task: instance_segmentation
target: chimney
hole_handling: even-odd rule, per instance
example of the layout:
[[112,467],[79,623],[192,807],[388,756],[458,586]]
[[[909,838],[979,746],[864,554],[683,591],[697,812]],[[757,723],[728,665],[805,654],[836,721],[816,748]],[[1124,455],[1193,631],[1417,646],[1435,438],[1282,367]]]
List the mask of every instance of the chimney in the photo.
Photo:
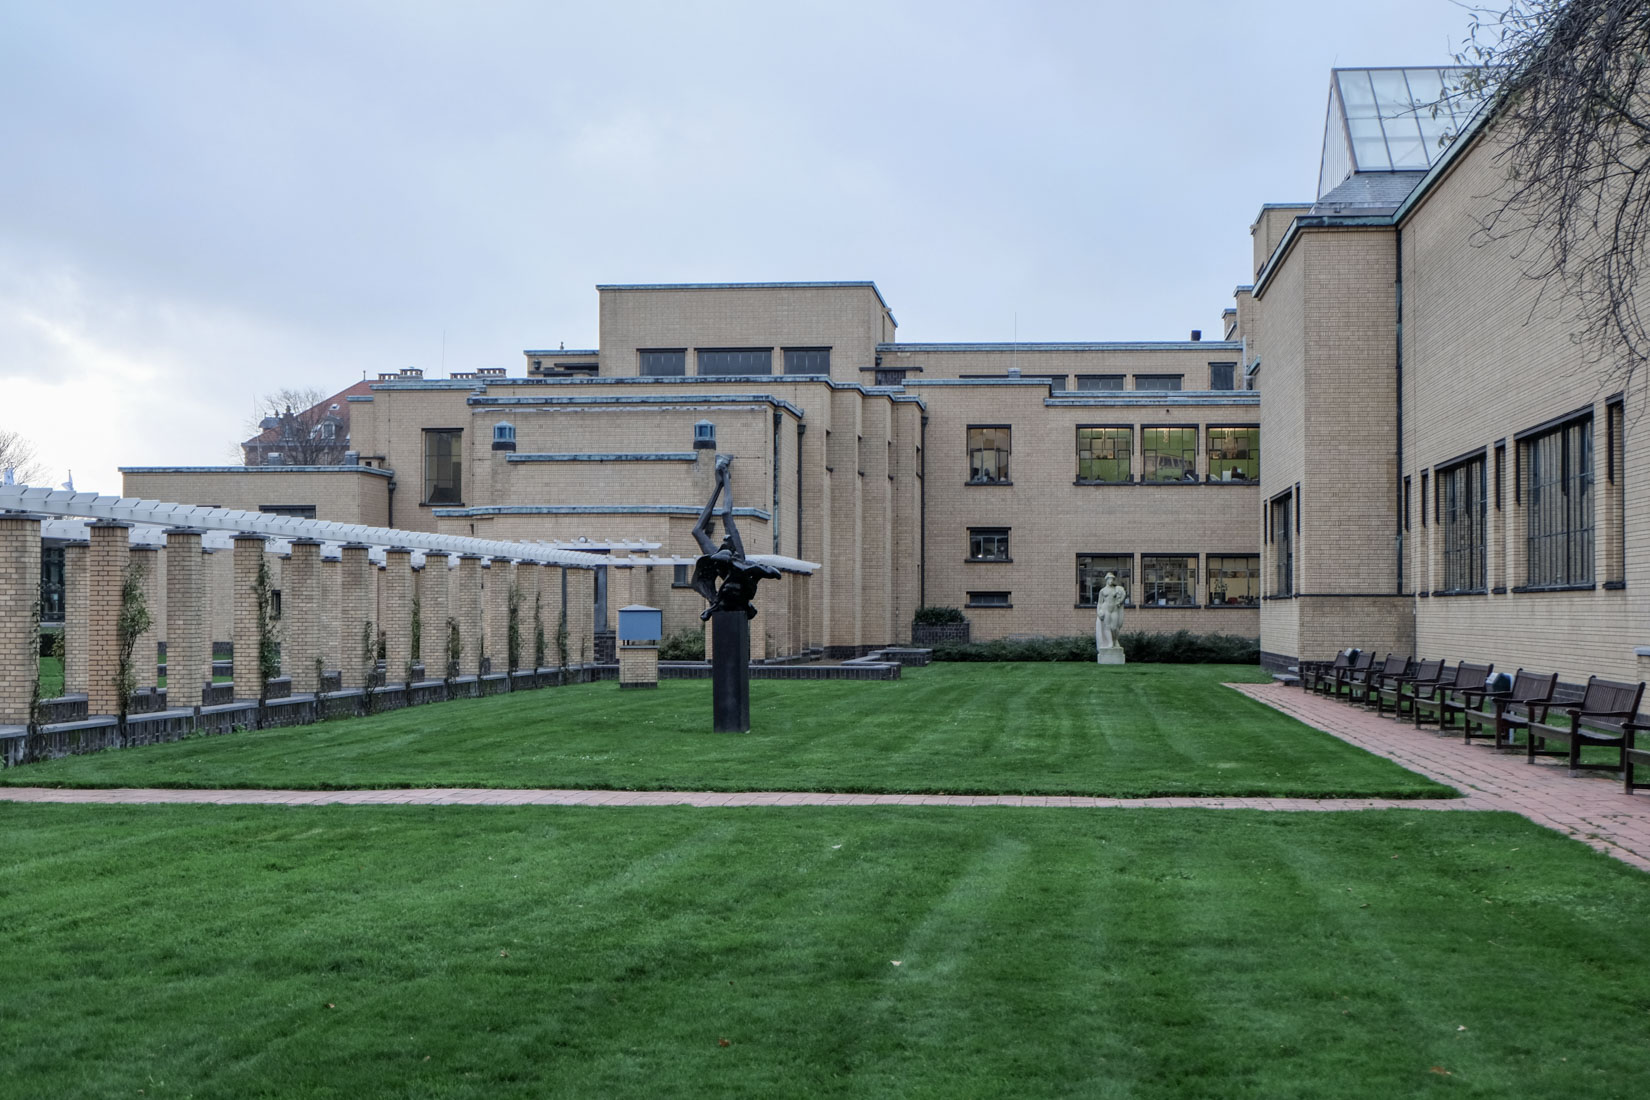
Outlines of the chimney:
[[1202,333],[1201,330],[1195,329],[1191,331],[1190,338],[1192,342],[1201,342]]

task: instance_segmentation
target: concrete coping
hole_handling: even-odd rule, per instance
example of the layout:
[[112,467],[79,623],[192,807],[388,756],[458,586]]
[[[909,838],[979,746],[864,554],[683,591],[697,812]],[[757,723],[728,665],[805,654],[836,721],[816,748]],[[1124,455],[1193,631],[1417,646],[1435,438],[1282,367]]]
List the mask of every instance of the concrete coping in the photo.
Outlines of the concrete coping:
[[188,535],[201,536],[205,533],[202,529],[186,527],[169,527],[163,529],[162,534],[166,536],[178,535],[183,536]]
[[255,540],[259,542],[264,542],[268,541],[269,536],[260,533],[248,532],[239,532],[232,535],[232,540],[237,542],[242,541],[250,541]]

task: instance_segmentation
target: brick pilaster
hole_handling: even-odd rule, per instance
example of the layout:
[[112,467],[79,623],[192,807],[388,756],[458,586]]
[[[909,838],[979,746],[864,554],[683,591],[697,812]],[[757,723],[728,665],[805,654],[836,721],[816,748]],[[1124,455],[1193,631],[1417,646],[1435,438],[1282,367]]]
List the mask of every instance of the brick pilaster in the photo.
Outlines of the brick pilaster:
[[340,670],[342,631],[334,622],[341,609],[341,572],[339,559],[322,556],[320,564],[321,588],[321,601],[320,654],[324,669],[331,671]]
[[539,587],[540,599],[540,612],[546,636],[546,665],[554,667],[560,664],[557,641],[558,633],[562,625],[563,591],[565,568],[546,564],[542,569]]
[[407,672],[411,661],[411,603],[413,588],[410,548],[392,547],[386,550],[386,560],[381,594],[382,623],[385,634],[385,682],[404,682],[408,680]]
[[313,539],[299,538],[291,540],[291,555],[285,565],[282,582],[283,600],[283,671],[291,678],[293,692],[312,693],[320,690],[317,663],[321,655],[322,616],[320,542]]
[[117,624],[121,603],[121,594],[130,558],[130,525],[113,521],[98,521],[89,525],[90,543],[87,562],[87,690],[89,715],[114,715],[120,711],[118,676],[120,657]]
[[166,586],[167,706],[191,708],[201,704],[203,685],[211,680],[209,625],[201,532],[185,528],[166,530]]
[[341,686],[345,688],[360,688],[366,685],[368,673],[373,669],[374,659],[365,649],[369,638],[376,637],[374,581],[376,571],[368,557],[368,546],[358,543],[347,543],[341,546],[339,568],[339,600],[338,643]]
[[486,631],[487,635],[484,653],[490,658],[492,671],[498,673],[509,671],[508,656],[508,610],[510,589],[514,582],[515,572],[514,561],[504,557],[493,557],[485,575]]
[[449,616],[449,554],[441,551],[426,551],[424,568],[419,575],[422,646],[421,658],[427,678],[438,679],[446,677],[448,637],[447,623]]
[[233,676],[236,696],[242,699],[257,699],[263,696],[262,673],[259,654],[258,601],[256,584],[259,567],[264,563],[265,536],[257,534],[242,533],[233,536],[231,611],[232,618]]
[[537,562],[523,561],[516,566],[516,582],[520,596],[520,667],[528,669],[536,667],[535,646],[535,603],[543,573],[542,567]]
[[0,724],[23,724],[29,721],[31,699],[39,674],[39,639],[36,613],[40,596],[41,558],[40,517],[18,513],[0,513]]
[[459,660],[459,674],[465,676],[478,675],[482,641],[481,560],[479,555],[461,554],[459,560],[455,585],[451,600],[451,614],[459,626],[461,649]]
[[567,612],[568,652],[569,663],[575,665],[592,662],[594,655],[594,571],[587,568],[570,568],[566,570],[567,586],[566,602]]

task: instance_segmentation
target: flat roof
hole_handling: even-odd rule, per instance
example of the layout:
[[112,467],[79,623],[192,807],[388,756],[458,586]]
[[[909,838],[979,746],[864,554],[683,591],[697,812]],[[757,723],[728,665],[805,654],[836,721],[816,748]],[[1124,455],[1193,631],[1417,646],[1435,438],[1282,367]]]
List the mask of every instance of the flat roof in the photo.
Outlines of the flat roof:
[[605,284],[596,284],[597,291],[654,290],[721,290],[839,288],[868,288],[875,294],[885,310],[892,316],[892,311],[876,284],[870,280],[849,281],[785,281],[763,282],[685,283]]
[[1242,343],[1220,340],[1197,341],[1125,342],[1003,342],[949,343],[880,343],[876,345],[877,351],[907,352],[1034,351],[1076,351],[1203,350],[1230,351],[1241,350]]

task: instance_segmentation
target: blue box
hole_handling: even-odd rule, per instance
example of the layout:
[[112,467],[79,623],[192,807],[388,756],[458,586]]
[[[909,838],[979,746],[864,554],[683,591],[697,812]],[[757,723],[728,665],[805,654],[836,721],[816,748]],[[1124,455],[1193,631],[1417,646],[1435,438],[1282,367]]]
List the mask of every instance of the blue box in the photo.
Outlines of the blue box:
[[660,609],[641,605],[629,605],[618,610],[618,641],[623,642],[644,642],[657,641],[662,638],[662,613]]

